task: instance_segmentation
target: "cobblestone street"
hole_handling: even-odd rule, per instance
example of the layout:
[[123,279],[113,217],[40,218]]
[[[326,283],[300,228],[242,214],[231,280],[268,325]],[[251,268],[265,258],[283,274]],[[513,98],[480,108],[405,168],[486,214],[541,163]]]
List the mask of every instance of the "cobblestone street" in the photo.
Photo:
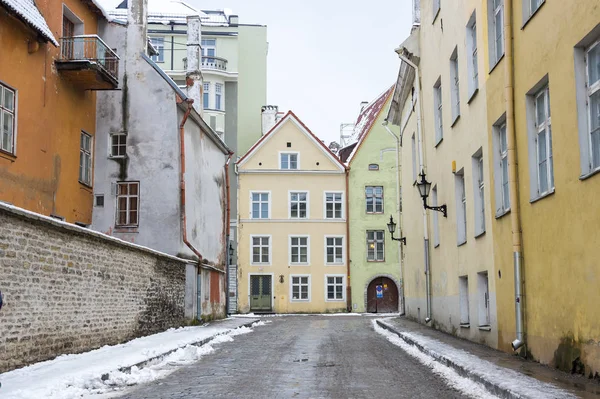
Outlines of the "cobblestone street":
[[179,369],[164,379],[130,390],[123,398],[244,398],[437,398],[463,398],[462,394],[446,385],[441,378],[373,330],[370,317],[358,316],[289,316],[268,318],[270,324],[255,328],[254,332],[236,337],[234,342],[219,345],[215,352],[202,358],[199,362]]

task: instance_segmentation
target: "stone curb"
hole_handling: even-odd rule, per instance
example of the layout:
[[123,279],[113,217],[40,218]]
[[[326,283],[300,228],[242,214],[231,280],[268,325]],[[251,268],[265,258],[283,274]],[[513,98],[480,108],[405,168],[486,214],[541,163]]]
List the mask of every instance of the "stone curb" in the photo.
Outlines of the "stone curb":
[[417,348],[425,354],[432,357],[437,361],[453,369],[460,375],[473,381],[481,384],[491,393],[501,398],[512,399],[526,399],[530,397],[524,396],[499,385],[470,370],[466,369],[464,366],[447,357],[429,349],[418,342],[399,331],[394,327],[381,320],[377,320],[377,324],[383,328],[397,335],[407,343]]

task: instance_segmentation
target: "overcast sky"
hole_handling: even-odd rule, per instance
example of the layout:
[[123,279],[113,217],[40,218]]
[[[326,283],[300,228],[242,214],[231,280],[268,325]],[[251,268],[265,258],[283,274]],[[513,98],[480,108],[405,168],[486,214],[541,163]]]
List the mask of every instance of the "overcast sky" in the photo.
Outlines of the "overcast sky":
[[340,123],[355,122],[361,101],[371,101],[395,82],[399,66],[399,60],[394,50],[409,35],[412,19],[411,0],[283,0],[186,0],[190,4],[202,9],[230,9],[240,17],[240,23],[266,24],[269,45],[268,62],[268,102],[272,105],[278,105],[281,111],[293,110],[313,132],[328,143],[339,138]]

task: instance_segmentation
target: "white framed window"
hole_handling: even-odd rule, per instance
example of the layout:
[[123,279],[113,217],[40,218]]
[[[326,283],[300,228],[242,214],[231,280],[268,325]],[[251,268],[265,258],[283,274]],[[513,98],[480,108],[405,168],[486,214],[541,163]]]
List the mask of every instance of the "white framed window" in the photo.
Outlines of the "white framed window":
[[[433,231],[434,229],[433,240],[434,248],[440,245],[439,222],[439,215],[438,217],[439,212],[432,212],[433,220]],[[438,195],[437,186],[434,186],[431,190],[431,194],[432,202],[431,206],[438,206]]]
[[326,301],[345,301],[345,294],[346,288],[345,279],[345,275],[325,275],[325,297]]
[[469,79],[468,85],[469,93],[469,100],[474,95],[478,88],[478,59],[477,36],[476,11],[474,11],[467,25],[466,40],[467,38],[467,67]]
[[250,194],[251,207],[250,212],[250,219],[269,219],[271,213],[270,192],[257,192],[251,191]]
[[457,245],[462,245],[467,241],[466,232],[467,228],[466,227],[467,223],[466,218],[466,195],[464,174],[464,170],[462,168],[460,171],[456,172],[455,177],[456,203],[456,211],[457,219],[456,223],[457,231]]
[[541,6],[545,1],[546,0],[522,0],[523,8],[523,24],[525,24],[531,17]]
[[441,76],[436,82],[433,88],[434,92],[434,110],[435,132],[435,145],[439,144],[443,138],[443,104],[442,97]]
[[15,126],[16,117],[15,119],[16,111],[16,91],[2,84],[0,84],[0,150],[11,154],[15,153],[16,130]]
[[223,84],[219,83],[215,83],[215,109],[218,110],[223,110],[222,98],[223,96]]
[[384,242],[385,236],[383,230],[367,230],[367,261],[374,262],[381,261],[385,261],[385,246]]
[[509,183],[508,179],[509,175],[508,170],[508,156],[507,135],[505,117],[503,116],[493,127],[494,177],[494,187],[496,207],[496,217],[501,216],[509,211],[511,206],[510,202]]
[[80,153],[79,176],[79,181],[86,185],[91,186],[92,182],[92,136],[82,131],[80,138]]
[[342,219],[344,215],[343,214],[343,208],[344,192],[324,192],[325,204],[324,208],[325,212],[325,219]]
[[152,60],[158,63],[160,63],[164,62],[164,37],[149,37],[150,41],[152,45],[157,51],[160,54],[151,56]]
[[301,301],[310,302],[310,285],[311,275],[290,275],[290,289],[291,293],[290,300],[293,302],[297,301]]
[[345,236],[325,236],[325,263],[329,265],[343,265],[345,262]]
[[469,289],[468,276],[459,276],[459,297],[460,319],[460,324],[463,326],[467,326],[470,324],[470,320],[469,313],[470,315],[469,306]]
[[289,219],[308,219],[309,215],[308,211],[309,207],[309,195],[307,191],[300,192],[289,192]]
[[280,153],[280,169],[285,170],[295,170],[299,169],[299,153],[286,152],[284,153]]
[[504,54],[504,0],[488,0],[488,17],[489,57],[490,69],[494,68]]
[[289,265],[310,265],[310,237],[306,235],[300,236],[289,236]]
[[474,198],[474,209],[475,215],[474,219],[475,223],[474,228],[476,237],[482,234],[486,230],[485,225],[485,196],[484,191],[485,187],[484,178],[483,149],[479,149],[472,157],[473,180]]
[[[550,103],[549,88],[546,86],[528,97],[528,106],[529,110],[534,112],[533,117],[533,128],[530,127],[530,146],[534,153],[530,149],[530,164],[531,190],[531,195],[532,199],[542,196],[554,190],[554,177],[553,168],[552,145]],[[531,169],[531,164],[535,164],[535,169]]]
[[379,214],[384,212],[384,207],[383,186],[365,186],[366,209],[366,213],[371,214]]
[[589,131],[589,137],[591,157],[591,165],[593,170],[600,170],[600,41],[596,41],[586,52],[587,78],[587,97],[588,109]]
[[271,265],[271,250],[272,244],[271,239],[271,235],[250,235],[251,251],[251,265]]
[[411,139],[412,151],[412,169],[413,181],[416,182],[417,180],[417,158],[416,140],[414,132]]
[[203,85],[203,109],[210,109],[210,82],[204,82]]
[[135,227],[139,225],[140,189],[140,182],[117,182],[117,217],[116,226],[121,227]]
[[207,39],[203,39],[201,40],[201,44],[203,60],[203,64],[206,63],[214,63],[214,59],[211,60],[210,57],[215,57],[216,55],[216,39],[212,39],[208,38]]
[[122,132],[117,133],[110,133],[110,149],[109,153],[111,158],[121,158],[126,156],[127,135]]
[[432,0],[433,12],[433,20],[435,20],[437,16],[440,11],[441,7],[441,0]]
[[460,115],[460,94],[459,81],[458,58],[458,50],[456,46],[450,58],[450,79],[451,83],[452,117],[452,123],[454,123]]
[[479,327],[489,327],[491,323],[490,320],[490,308],[489,287],[488,272],[477,272],[478,287],[477,285],[478,297],[478,311]]

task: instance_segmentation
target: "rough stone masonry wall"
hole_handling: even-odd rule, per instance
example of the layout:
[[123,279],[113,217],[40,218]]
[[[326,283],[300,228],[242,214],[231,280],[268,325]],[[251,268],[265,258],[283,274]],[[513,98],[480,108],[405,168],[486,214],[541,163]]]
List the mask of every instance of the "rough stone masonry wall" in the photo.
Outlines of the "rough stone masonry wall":
[[108,344],[115,344],[137,337],[161,331],[184,324],[185,264],[183,260],[129,244],[104,235],[0,204],[0,289],[4,297],[4,306],[0,311],[0,373],[35,362],[50,359],[61,354],[82,352]]

